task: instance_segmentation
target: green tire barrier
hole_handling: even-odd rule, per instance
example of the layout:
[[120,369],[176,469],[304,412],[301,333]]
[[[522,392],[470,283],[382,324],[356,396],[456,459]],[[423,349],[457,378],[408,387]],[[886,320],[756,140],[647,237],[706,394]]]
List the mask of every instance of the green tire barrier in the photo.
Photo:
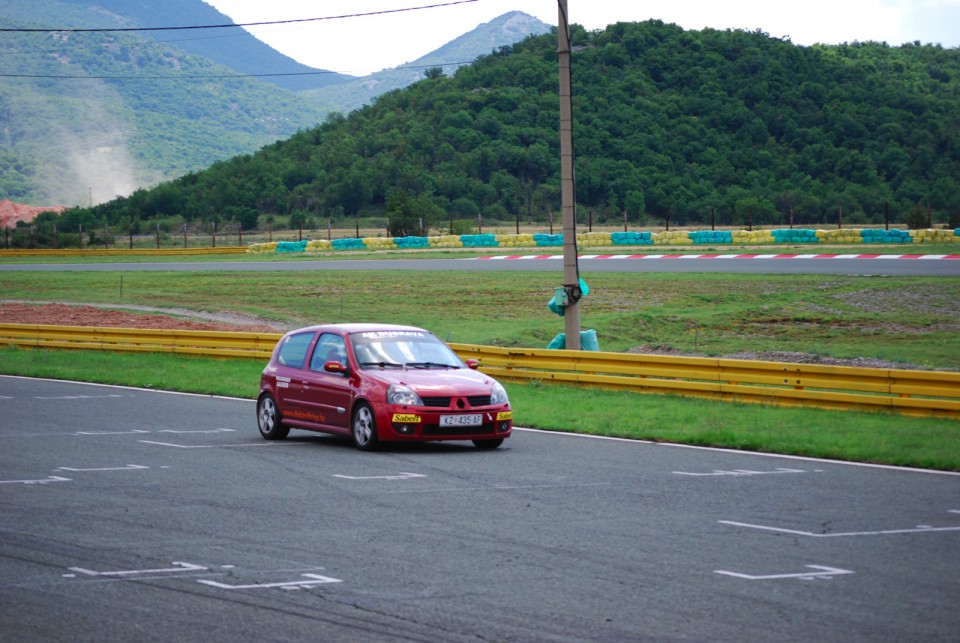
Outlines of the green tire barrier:
[[344,238],[342,239],[337,239],[332,241],[332,247],[337,250],[362,250],[366,248],[362,239],[356,238]]
[[728,244],[732,243],[732,233],[729,231],[693,231],[688,234],[695,245],[706,244]]
[[563,246],[563,235],[561,234],[535,233],[533,236],[536,246],[540,247],[549,246]]
[[614,232],[610,234],[613,245],[650,245],[654,243],[651,232],[636,232],[629,231],[625,232]]
[[[837,229],[828,230],[794,229],[719,231],[667,231],[658,233],[644,232],[587,232],[576,235],[579,248],[619,246],[662,245],[710,245],[815,244],[820,243],[843,244],[886,244],[951,243],[960,242],[960,228],[952,230],[946,229],[929,230]],[[561,247],[563,243],[563,234],[536,233],[532,234],[487,234],[443,235],[435,237],[414,236],[395,238],[370,237],[366,238],[347,238],[331,240],[286,241],[252,244],[247,249],[248,253],[283,253],[316,252],[328,250],[370,250],[436,248],[506,248]]]
[[776,243],[782,244],[789,243],[798,243],[802,244],[809,243],[819,243],[820,239],[818,238],[815,230],[803,229],[780,229],[770,231]]
[[283,241],[277,242],[276,252],[283,253],[305,252],[308,242],[309,241]]
[[463,243],[463,247],[473,248],[486,247],[499,247],[496,239],[496,235],[490,234],[478,234],[476,235],[461,235],[461,239]]
[[396,247],[402,249],[428,248],[430,245],[427,237],[413,236],[409,237],[395,238]]
[[912,241],[909,231],[902,230],[865,229],[860,232],[865,243],[882,244],[911,243]]

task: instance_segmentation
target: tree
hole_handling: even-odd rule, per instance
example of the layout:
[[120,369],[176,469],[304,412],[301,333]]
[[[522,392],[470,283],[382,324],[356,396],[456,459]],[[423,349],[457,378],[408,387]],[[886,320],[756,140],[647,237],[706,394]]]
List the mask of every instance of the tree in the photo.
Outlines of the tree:
[[388,229],[392,237],[418,236],[421,230],[426,231],[441,222],[444,212],[435,204],[425,192],[413,197],[404,189],[394,189],[388,197],[387,204],[387,214],[389,221]]

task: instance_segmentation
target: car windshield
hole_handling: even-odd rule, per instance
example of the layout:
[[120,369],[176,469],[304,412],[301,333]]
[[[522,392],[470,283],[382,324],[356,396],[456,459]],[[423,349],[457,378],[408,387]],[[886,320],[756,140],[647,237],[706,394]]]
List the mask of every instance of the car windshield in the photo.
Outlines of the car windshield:
[[464,364],[453,351],[433,335],[425,331],[413,330],[386,330],[355,333],[351,335],[351,340],[358,365],[362,368],[382,368],[399,367],[422,368],[463,368]]

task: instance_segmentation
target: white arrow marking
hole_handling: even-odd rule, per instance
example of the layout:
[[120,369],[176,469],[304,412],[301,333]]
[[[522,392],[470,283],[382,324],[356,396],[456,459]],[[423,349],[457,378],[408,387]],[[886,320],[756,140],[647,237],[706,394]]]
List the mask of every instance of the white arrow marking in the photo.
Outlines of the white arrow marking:
[[810,580],[817,578],[829,578],[833,576],[847,574],[853,574],[853,571],[817,565],[806,565],[806,568],[823,571],[794,573],[790,574],[758,575],[751,575],[740,573],[721,570],[715,570],[715,573],[750,580],[762,580],[796,578]]
[[196,582],[219,588],[232,590],[247,589],[286,588],[291,589],[308,588],[319,584],[336,583],[344,582],[342,580],[315,574],[304,573],[300,575],[310,580],[305,580],[264,584],[233,585],[221,583],[216,581],[201,579]]
[[118,467],[96,468],[84,469],[65,467],[58,467],[57,471],[84,472],[115,471],[130,470],[136,470],[149,469],[149,466],[137,465],[127,465],[123,467]]
[[677,475],[698,476],[743,476],[766,475],[776,474],[799,473],[806,473],[805,470],[782,468],[778,468],[772,471],[757,471],[741,469],[728,471],[720,470],[715,470],[709,473],[699,473],[676,471],[672,472]]
[[157,569],[99,572],[78,567],[73,567],[67,568],[72,571],[92,576],[123,576],[143,574],[168,573],[176,573],[181,572],[207,570],[207,567],[183,562],[172,562],[173,568]]
[[342,479],[355,480],[372,480],[376,479],[389,480],[401,480],[426,477],[426,475],[422,474],[408,473],[402,472],[398,475],[371,476],[361,477],[349,476],[337,474],[333,474],[333,477],[337,477]]
[[30,485],[33,484],[43,484],[51,482],[56,482],[71,481],[71,479],[57,476],[50,476],[46,479],[42,480],[6,480],[0,481],[0,484],[6,484],[17,483]]

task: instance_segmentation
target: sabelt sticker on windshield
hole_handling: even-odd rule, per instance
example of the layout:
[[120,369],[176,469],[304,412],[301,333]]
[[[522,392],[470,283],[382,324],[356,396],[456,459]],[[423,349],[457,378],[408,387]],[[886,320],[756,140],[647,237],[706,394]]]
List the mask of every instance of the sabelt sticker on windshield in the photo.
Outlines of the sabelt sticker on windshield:
[[374,331],[364,332],[359,335],[363,338],[370,339],[399,337],[411,337],[424,338],[429,336],[428,333],[420,331],[406,331],[398,330],[396,331]]

